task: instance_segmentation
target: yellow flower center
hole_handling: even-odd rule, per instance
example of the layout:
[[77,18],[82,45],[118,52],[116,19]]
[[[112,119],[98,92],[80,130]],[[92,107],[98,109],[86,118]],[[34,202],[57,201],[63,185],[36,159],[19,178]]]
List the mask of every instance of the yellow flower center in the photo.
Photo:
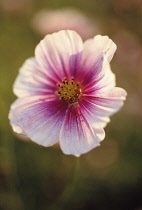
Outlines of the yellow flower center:
[[74,82],[74,78],[73,76],[71,81],[68,81],[65,77],[62,81],[63,84],[62,85],[58,84],[56,85],[59,87],[59,91],[54,92],[59,95],[59,99],[65,100],[66,101],[72,104],[72,103],[76,103],[81,96],[82,92],[82,90],[81,90],[79,82],[75,83],[77,82]]

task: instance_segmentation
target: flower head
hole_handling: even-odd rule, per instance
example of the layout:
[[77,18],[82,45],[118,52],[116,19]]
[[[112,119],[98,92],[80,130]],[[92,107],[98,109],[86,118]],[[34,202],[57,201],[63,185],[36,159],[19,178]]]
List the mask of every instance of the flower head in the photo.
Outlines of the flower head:
[[12,104],[9,116],[10,121],[14,131],[27,136],[33,141],[41,145],[48,146],[54,145],[58,140],[62,150],[65,154],[81,155],[98,146],[105,136],[104,128],[109,121],[110,116],[120,109],[126,96],[126,92],[121,88],[115,87],[115,77],[110,68],[109,62],[110,62],[116,49],[116,45],[106,36],[97,35],[92,39],[90,39],[83,43],[81,37],[74,31],[67,30],[48,35],[39,43],[35,50],[35,58],[28,59],[21,68],[18,76],[14,84],[14,92],[19,98]]

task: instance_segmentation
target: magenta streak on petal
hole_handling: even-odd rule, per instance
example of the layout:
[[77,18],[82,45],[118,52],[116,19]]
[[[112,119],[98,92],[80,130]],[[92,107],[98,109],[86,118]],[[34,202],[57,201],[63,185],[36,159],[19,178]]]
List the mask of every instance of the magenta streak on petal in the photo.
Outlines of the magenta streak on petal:
[[79,82],[76,80],[77,76],[77,75],[80,69],[80,65],[82,56],[82,52],[78,52],[80,53],[74,54],[72,56],[71,55],[69,60],[70,70],[71,73],[69,74],[75,78],[75,82]]
[[[54,33],[53,35],[47,35],[44,40],[40,42],[35,51],[37,60],[39,62],[40,66],[42,66],[47,69],[49,73],[53,75],[53,77],[57,77],[59,82],[65,77],[67,77],[67,79],[70,79],[72,75],[72,69],[73,69],[76,68],[73,63],[71,65],[71,59],[70,61],[71,56],[76,55],[76,57],[77,57],[79,52],[83,51],[83,44],[81,38],[75,32],[71,31],[62,31],[58,33]],[[77,46],[78,47],[74,47],[76,42]],[[71,70],[70,68],[71,66],[72,68]]]
[[[36,55],[35,55],[38,62],[41,67],[42,68],[47,70],[47,75],[51,75],[52,78],[56,78],[57,82],[61,81],[62,79],[62,75],[57,73],[56,70],[57,69],[60,67],[57,65],[56,66],[54,65],[55,61],[55,59],[52,63],[51,57],[56,58],[50,53],[54,53],[53,52],[49,53],[50,55],[50,57],[49,55],[47,59],[47,48],[46,50],[44,44],[45,40],[42,40],[37,46],[35,51]],[[43,53],[42,54],[42,55],[39,54]]]
[[[44,74],[42,75],[46,82],[46,83],[52,87],[56,87],[55,86],[61,79],[57,76],[59,75],[52,75],[51,73],[52,71],[53,74],[53,69],[51,67],[45,67],[39,67],[39,70],[41,74]],[[50,69],[51,71],[50,73],[49,71],[49,68],[50,68],[52,69]]]
[[68,154],[79,155],[87,152],[93,148],[99,145],[100,140],[101,141],[95,132],[95,130],[90,125],[87,121],[82,114],[80,109],[79,106],[70,106],[66,114],[65,120],[63,123],[60,134],[60,144],[61,148],[65,154]]
[[109,75],[103,75],[99,77],[86,86],[83,89],[83,95],[86,96],[84,95],[89,96],[87,95],[92,96],[96,96],[96,92],[97,94],[103,92],[101,93],[107,92],[113,88],[115,87],[115,76],[113,73]]
[[[110,92],[105,92],[104,96],[100,94],[99,96],[99,94],[93,97],[94,96],[89,96],[83,97],[82,102],[83,106],[84,105],[89,108],[87,109],[96,111],[98,110],[99,111],[98,113],[100,117],[101,115],[105,117],[110,116],[120,109],[122,106],[126,96],[124,90],[120,88],[118,88],[114,87]],[[92,106],[93,109],[91,109]],[[94,113],[95,115],[95,112]],[[96,113],[97,115],[97,112]]]
[[98,60],[95,60],[93,66],[91,66],[91,67],[88,72],[86,68],[85,67],[85,66],[80,67],[82,68],[81,71],[80,70],[77,76],[77,79],[75,80],[79,80],[81,82],[81,86],[85,87],[85,86],[89,84],[95,79],[97,74],[101,71],[103,64],[104,59],[103,58],[103,54],[101,55],[96,59]]
[[91,124],[93,123],[103,126],[105,126],[108,121],[109,123],[109,117],[121,108],[125,99],[126,95],[126,92],[121,88],[119,88],[115,87],[108,92],[104,92],[102,96],[99,92],[97,97],[97,93],[96,91],[96,96],[82,96],[82,98],[79,103],[81,108],[84,115]]
[[100,107],[86,100],[82,100],[82,101],[80,104],[79,102],[81,110],[83,115],[85,116],[89,123],[96,125],[97,127],[101,126],[104,127],[109,121],[108,115],[109,116],[110,116],[111,110],[107,109],[104,108],[106,107]]
[[14,92],[18,97],[22,97],[30,95],[37,95],[42,94],[40,95],[47,94],[54,94],[57,88],[55,84],[56,84],[56,80],[53,84],[53,80],[52,83],[50,78],[45,75],[45,73],[40,71],[40,69],[35,59],[31,58],[33,59],[28,59],[21,68],[18,76],[14,84]]
[[62,102],[61,100],[59,101],[43,102],[29,107],[20,112],[18,116],[18,121],[19,125],[26,134],[27,135],[35,142],[42,145],[46,146],[50,146],[56,143],[59,139],[59,134],[63,119],[64,119],[66,110],[67,108],[67,104]]
[[[51,96],[47,98],[47,96],[31,96],[25,97],[18,99],[11,105],[11,109],[9,114],[9,118],[12,126],[13,126],[13,129],[15,126],[15,129],[19,127],[19,125],[17,119],[18,115],[25,109],[27,109],[27,108],[36,104],[48,101],[51,101],[56,100],[55,96],[52,96],[51,94]],[[16,132],[20,133],[17,131],[16,131]]]
[[115,80],[115,76],[112,71],[111,72],[110,66],[108,62],[104,56],[103,59],[103,63],[102,67],[99,72],[96,72],[94,73],[95,75],[91,82],[86,84],[87,85],[83,86],[83,94],[89,95],[93,95],[97,90],[107,91],[106,90],[111,88],[115,86],[116,85]]
[[[22,73],[22,71],[24,76],[28,69],[31,72],[30,75],[28,71],[28,75],[37,80],[37,82],[40,82],[41,83],[50,85],[52,88],[56,84],[58,80],[57,81],[55,77],[52,77],[51,73],[50,75],[47,68],[44,68],[40,66],[35,58],[31,58],[33,59],[28,59],[25,63],[21,69],[20,73]],[[25,69],[23,68],[24,66],[25,68]]]

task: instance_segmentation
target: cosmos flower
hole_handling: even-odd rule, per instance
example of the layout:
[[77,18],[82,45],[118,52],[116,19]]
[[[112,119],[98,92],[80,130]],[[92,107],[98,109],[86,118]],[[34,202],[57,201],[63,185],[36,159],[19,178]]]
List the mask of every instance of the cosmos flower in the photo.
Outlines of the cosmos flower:
[[68,30],[66,29],[74,30],[81,35],[81,36],[84,40],[90,38],[95,34],[98,34],[100,31],[97,23],[93,21],[92,21],[84,14],[77,10],[72,8],[63,8],[65,9],[55,10],[42,10],[35,14],[35,15],[32,20],[32,27],[40,34],[45,36],[46,34],[55,32],[61,30]]
[[14,131],[27,136],[33,141],[44,146],[53,146],[58,140],[62,151],[66,154],[72,154],[78,156],[89,151],[98,146],[105,136],[104,128],[109,121],[109,117],[121,108],[127,93],[121,88],[115,87],[115,76],[111,71],[109,63],[111,60],[116,49],[116,45],[106,36],[97,35],[92,39],[87,40],[83,45],[81,37],[74,31],[66,30],[68,31],[62,31],[48,35],[39,43],[35,50],[35,58],[28,59],[21,68],[18,76],[14,84],[14,92],[19,98],[12,104],[9,116],[10,121]]

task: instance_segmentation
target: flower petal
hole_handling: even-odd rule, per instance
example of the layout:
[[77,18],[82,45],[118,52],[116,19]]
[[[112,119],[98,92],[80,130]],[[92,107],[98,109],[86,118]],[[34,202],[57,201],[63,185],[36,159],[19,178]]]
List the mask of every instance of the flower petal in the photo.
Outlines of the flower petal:
[[86,41],[85,40],[84,47],[84,58],[88,58],[88,62],[91,62],[92,63],[94,55],[95,57],[99,57],[99,55],[103,52],[105,55],[108,61],[109,62],[110,62],[115,52],[117,47],[115,43],[110,39],[109,38],[108,36],[104,36],[98,35],[93,38],[95,39],[90,39]]
[[60,144],[62,151],[66,154],[70,154],[78,156],[85,153],[98,146],[100,141],[103,140],[104,136],[104,130],[101,128],[99,128],[95,129],[95,128],[90,126],[90,125],[85,118],[81,112],[81,111],[78,105],[72,105],[74,106],[70,106],[66,114],[66,116],[61,129],[60,136]]
[[104,61],[103,66],[101,71],[97,76],[93,82],[92,85],[92,89],[94,89],[94,86],[96,90],[100,89],[99,90],[103,88],[104,88],[103,91],[106,90],[104,91],[108,91],[108,89],[111,89],[116,86],[116,80],[115,75],[111,70],[110,65],[106,59],[106,57],[104,57]]
[[87,120],[90,124],[95,126],[96,128],[99,127],[103,127],[103,129],[110,120],[108,116],[110,115],[110,110],[106,110],[104,107],[100,107],[95,104],[90,102],[88,98],[88,101],[86,97],[86,100],[82,100],[82,102],[80,104],[81,109],[83,114]]
[[58,141],[60,129],[64,118],[67,107],[67,104],[60,100],[56,101],[57,100],[53,100],[43,99],[44,98],[39,99],[33,96],[34,97],[30,97],[19,99],[16,102],[12,107],[9,117],[11,121],[12,126],[16,129],[21,128],[21,131],[35,142],[41,145],[46,146],[50,146],[54,144]]
[[109,117],[116,112],[121,108],[126,97],[126,92],[125,90],[121,88],[116,87],[112,89],[110,90],[112,91],[106,92],[101,91],[103,92],[97,94],[97,93],[93,96],[89,96],[83,97],[82,101],[80,102],[80,106],[82,110],[83,115],[85,116],[89,123],[90,123],[96,126],[106,126],[106,125],[109,121]]
[[[113,89],[111,88],[115,87],[116,83],[115,76],[113,72],[111,70],[110,65],[107,60],[106,57],[105,55],[103,58],[103,62],[100,67],[99,71],[95,72],[94,75],[96,76],[92,77],[94,76],[91,77],[91,82],[88,83],[88,80],[86,84],[86,76],[83,83],[85,83],[84,86],[83,94],[90,95],[94,94],[97,90],[99,90],[103,88],[103,91],[108,91],[108,89]],[[93,72],[92,73],[93,75]]]
[[108,60],[109,63],[112,59],[115,52],[117,48],[116,44],[110,39],[109,38],[108,36],[104,36],[98,35],[94,37],[94,41],[96,46],[97,44],[97,48],[104,52]]
[[103,53],[100,55],[98,55],[100,56],[95,58],[94,56],[94,58],[92,67],[88,62],[88,66],[87,67],[85,63],[84,63],[77,75],[75,80],[80,82],[82,87],[86,87],[86,85],[91,84],[92,84],[92,80],[93,82],[94,80],[101,70],[102,70],[104,61],[104,57]]
[[82,40],[79,35],[76,32],[68,30],[66,31],[61,31],[57,33],[53,33],[52,35],[47,35],[39,44],[36,48],[35,53],[36,58],[39,64],[48,71],[48,74],[50,74],[57,79],[59,83],[65,76],[69,79],[78,71],[80,64],[81,57],[83,48],[83,44]]
[[[11,124],[14,131],[15,132],[19,133],[20,134],[25,134],[21,127],[19,125],[17,119],[17,117],[21,111],[30,106],[35,104],[39,102],[41,102],[42,98],[38,96],[34,96],[32,97],[26,97],[18,99],[11,105],[9,114],[8,116]],[[45,100],[44,98],[46,97],[44,97],[43,100]]]
[[[81,65],[80,71],[78,72],[77,79],[80,81],[82,81],[82,86],[86,85],[91,82],[95,79],[96,81],[97,76],[100,74],[102,74],[102,68],[103,70],[106,65],[106,64],[110,62],[116,49],[116,46],[113,41],[106,36],[105,36],[97,35],[99,36],[95,36],[94,39],[90,39],[85,42],[84,44],[84,48],[82,56]],[[105,60],[106,58],[107,62]]]
[[41,70],[36,60],[37,59],[31,58],[27,60],[26,61],[20,69],[19,74],[16,79],[13,89],[14,89],[14,93],[19,97],[23,97],[31,95],[37,95],[52,94],[54,93],[56,89],[56,85],[54,85],[58,82],[53,80],[49,77],[47,77],[47,75],[43,72]]

